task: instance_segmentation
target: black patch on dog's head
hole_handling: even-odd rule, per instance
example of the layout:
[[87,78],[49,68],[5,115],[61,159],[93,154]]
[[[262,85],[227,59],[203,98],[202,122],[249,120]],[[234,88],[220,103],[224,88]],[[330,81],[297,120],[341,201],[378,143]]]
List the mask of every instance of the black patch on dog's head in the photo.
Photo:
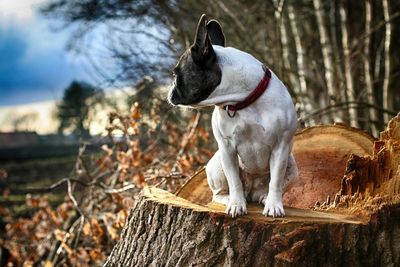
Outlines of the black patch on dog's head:
[[170,102],[174,105],[189,105],[196,104],[206,99],[215,89],[220,84],[222,73],[217,61],[217,57],[211,44],[221,45],[225,45],[225,39],[221,27],[217,21],[213,20],[208,23],[205,15],[203,14],[199,21],[196,32],[195,40],[191,47],[182,55],[173,71],[175,77],[175,81],[170,92]]

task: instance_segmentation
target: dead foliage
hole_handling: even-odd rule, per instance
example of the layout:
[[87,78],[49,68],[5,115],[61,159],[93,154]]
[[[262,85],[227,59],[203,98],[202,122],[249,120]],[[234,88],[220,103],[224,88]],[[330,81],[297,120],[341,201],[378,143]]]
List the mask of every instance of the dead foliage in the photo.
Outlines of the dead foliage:
[[[92,160],[85,159],[85,143],[81,146],[74,170],[71,175],[46,188],[36,188],[31,190],[34,194],[28,194],[25,199],[32,212],[28,218],[14,218],[12,212],[5,207],[0,207],[0,213],[5,224],[5,230],[0,240],[1,255],[6,255],[5,263],[9,266],[98,266],[102,264],[118,239],[129,210],[135,203],[142,187],[149,185],[155,185],[173,192],[197,169],[201,167],[212,155],[209,139],[209,131],[200,124],[202,113],[194,112],[182,123],[172,122],[178,111],[170,109],[163,114],[159,114],[158,109],[161,104],[155,105],[149,110],[142,113],[139,103],[134,103],[128,114],[114,113],[109,115],[108,135],[111,141],[109,145],[103,145],[101,155]],[[65,200],[55,208],[50,205],[46,194],[61,186],[65,188]]]

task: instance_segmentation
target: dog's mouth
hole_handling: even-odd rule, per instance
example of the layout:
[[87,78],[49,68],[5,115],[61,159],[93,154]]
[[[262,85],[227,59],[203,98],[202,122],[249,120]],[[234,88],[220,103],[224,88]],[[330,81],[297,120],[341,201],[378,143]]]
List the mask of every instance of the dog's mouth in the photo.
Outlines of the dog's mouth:
[[173,106],[182,106],[192,108],[201,108],[206,106],[200,104],[200,102],[196,101],[192,101],[184,96],[175,85],[174,82],[170,87],[170,89],[167,97],[167,101]]
[[169,103],[173,106],[177,106],[181,105],[185,106],[188,105],[183,99],[181,95],[177,89],[176,88],[172,88],[169,92],[167,99]]

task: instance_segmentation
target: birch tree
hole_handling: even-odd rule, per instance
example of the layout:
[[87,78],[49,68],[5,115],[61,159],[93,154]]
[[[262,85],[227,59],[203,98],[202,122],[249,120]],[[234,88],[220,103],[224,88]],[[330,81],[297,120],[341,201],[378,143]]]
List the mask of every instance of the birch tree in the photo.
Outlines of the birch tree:
[[[287,9],[288,11],[288,15],[290,26],[291,31],[293,35],[293,39],[295,46],[295,51],[294,51],[296,58],[297,79],[298,79],[297,83],[299,87],[299,92],[298,97],[299,95],[300,102],[299,106],[301,111],[300,116],[303,114],[311,113],[314,105],[312,98],[308,96],[309,93],[312,94],[312,91],[307,91],[307,84],[305,74],[306,70],[305,69],[305,55],[300,35],[299,24],[297,20],[296,14],[294,9],[292,3],[288,3]],[[305,123],[305,125],[312,125],[316,122],[312,119],[310,121]]]
[[[350,57],[349,36],[347,25],[347,16],[343,1],[341,1],[340,4],[341,32],[342,30],[342,42],[344,57],[344,61],[345,81],[347,96],[348,101],[354,105],[356,98],[356,94],[353,82],[352,66]],[[357,117],[358,118],[356,109],[350,105],[349,108],[350,122],[351,126],[359,128]]]
[[[372,104],[376,104],[377,102],[374,91],[373,87],[373,83],[371,75],[371,63],[370,56],[371,58],[370,49],[371,31],[372,17],[372,13],[371,0],[365,0],[365,31],[366,37],[364,38],[363,57],[362,56],[363,62],[365,80],[365,84],[367,95],[367,101]],[[369,116],[371,132],[372,132],[374,136],[378,136],[378,129],[376,126],[378,119],[378,111],[374,108],[369,108]]]
[[[313,5],[315,10],[315,14],[317,19],[317,23],[320,40],[319,39],[322,51],[323,58],[324,72],[326,84],[328,95],[328,99],[323,101],[329,104],[333,105],[337,103],[337,97],[338,99],[337,91],[334,84],[334,72],[333,74],[334,66],[332,56],[332,50],[331,43],[329,39],[329,35],[326,27],[324,21],[324,17],[326,16],[323,11],[322,0],[313,0]],[[336,111],[334,114],[333,112],[334,121],[342,121],[342,119]]]
[[[385,22],[385,31],[384,54],[384,66],[383,89],[383,108],[387,110],[393,110],[393,98],[391,94],[389,85],[390,83],[391,63],[390,54],[391,40],[391,36],[392,32],[390,19],[389,0],[382,0],[383,13]],[[385,113],[384,116],[385,122],[389,121],[390,117],[388,113]]]
[[[283,12],[284,0],[273,0],[275,11],[274,13],[276,22],[279,29],[280,44],[282,52],[283,70],[289,81],[291,86],[297,97],[301,94],[300,90],[300,86],[298,78],[296,76],[296,70],[292,66],[290,58],[291,51],[289,45],[289,38],[287,28],[287,20]],[[304,99],[298,98],[302,101]],[[301,107],[300,110],[304,110]]]

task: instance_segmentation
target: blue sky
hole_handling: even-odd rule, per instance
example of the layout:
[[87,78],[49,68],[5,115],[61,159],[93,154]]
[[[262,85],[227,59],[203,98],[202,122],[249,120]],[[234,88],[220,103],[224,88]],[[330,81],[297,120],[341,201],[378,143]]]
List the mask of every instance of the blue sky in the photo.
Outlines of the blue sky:
[[34,102],[46,100],[55,100],[61,97],[63,91],[72,80],[84,80],[92,83],[87,72],[87,66],[83,60],[75,57],[70,53],[65,50],[66,42],[68,38],[69,34],[68,30],[54,32],[50,29],[51,21],[42,17],[37,11],[37,6],[44,2],[44,0],[0,0],[0,106],[4,106]]

